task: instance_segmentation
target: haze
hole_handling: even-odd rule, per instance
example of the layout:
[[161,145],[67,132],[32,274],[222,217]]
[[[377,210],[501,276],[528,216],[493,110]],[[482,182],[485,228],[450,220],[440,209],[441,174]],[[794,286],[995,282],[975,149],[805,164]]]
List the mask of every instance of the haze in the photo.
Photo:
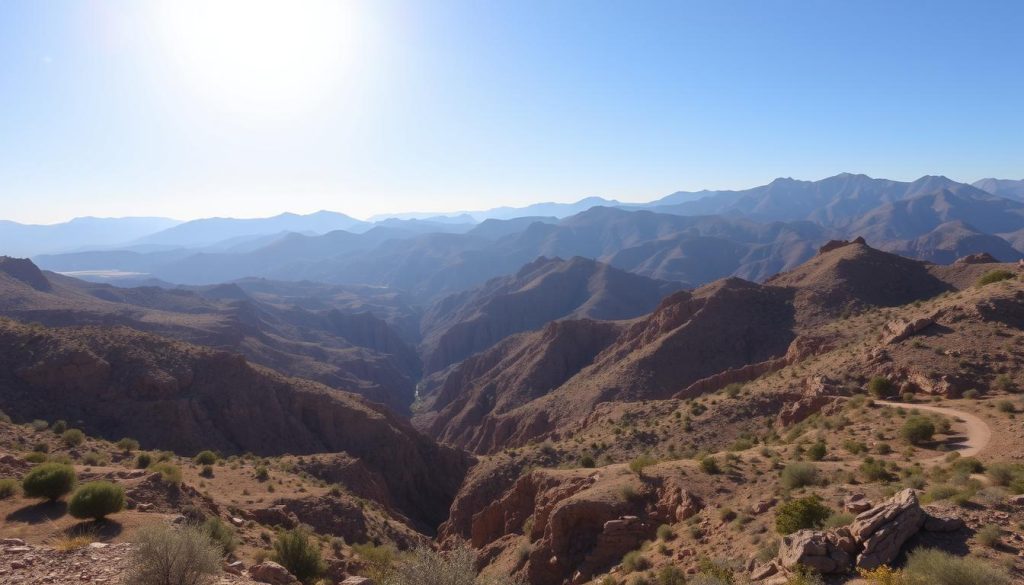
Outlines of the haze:
[[626,201],[650,201],[675,190],[750,188],[782,175],[815,180],[847,170],[905,181],[937,173],[968,183],[984,177],[1019,178],[1023,134],[1019,37],[1024,9],[1019,3],[863,2],[673,2],[655,3],[527,2],[215,2],[38,2],[19,0],[0,7],[0,218],[32,223],[60,222],[76,216],[256,217],[330,209],[358,217],[407,211],[441,212],[597,196]]

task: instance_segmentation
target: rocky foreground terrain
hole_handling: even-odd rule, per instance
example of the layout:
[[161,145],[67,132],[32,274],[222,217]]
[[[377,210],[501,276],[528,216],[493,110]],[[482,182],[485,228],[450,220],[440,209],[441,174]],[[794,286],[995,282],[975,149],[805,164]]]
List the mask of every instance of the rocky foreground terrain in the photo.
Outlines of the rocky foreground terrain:
[[[423,378],[411,420],[362,396],[271,370],[235,353],[114,324],[57,327],[15,320],[0,320],[0,479],[0,583],[122,583],[141,553],[140,541],[154,525],[182,535],[198,530],[218,548],[210,583],[384,583],[677,584],[941,583],[1024,583],[1024,440],[1021,366],[1024,362],[1024,283],[1020,267],[977,254],[948,265],[928,264],[883,252],[860,240],[830,242],[810,261],[758,284],[733,278],[669,294],[648,313],[609,320],[580,306],[615,306],[607,299],[575,295],[556,321],[519,331],[485,324],[499,317],[480,290],[465,325],[492,334],[488,347]],[[72,467],[79,486],[108,481],[124,492],[124,505],[101,520],[75,517],[77,493],[70,488],[54,498],[39,497],[23,479],[53,463]],[[38,291],[53,282],[24,265],[17,281]],[[308,573],[288,550],[297,537],[317,570]],[[528,294],[529,282],[492,283],[504,296]],[[444,566],[451,580],[431,581],[433,568]]]

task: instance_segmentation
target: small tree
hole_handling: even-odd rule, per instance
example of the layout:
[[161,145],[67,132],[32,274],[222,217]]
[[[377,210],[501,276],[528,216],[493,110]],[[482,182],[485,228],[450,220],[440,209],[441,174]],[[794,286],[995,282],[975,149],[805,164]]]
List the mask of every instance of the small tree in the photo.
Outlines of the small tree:
[[933,423],[930,419],[920,416],[910,416],[904,423],[901,430],[901,436],[908,442],[914,445],[917,445],[931,440],[935,432],[935,427]]
[[200,528],[192,526],[174,527],[164,523],[154,523],[139,529],[134,538],[134,547],[129,566],[124,582],[134,585],[203,585],[211,583],[220,570],[220,550]]
[[92,518],[98,521],[104,519],[107,515],[119,512],[124,508],[125,496],[123,488],[116,484],[104,481],[84,483],[73,495],[69,504],[69,513],[76,518]]
[[274,544],[274,560],[286,568],[291,574],[304,583],[309,583],[324,572],[325,568],[320,551],[315,541],[311,540],[309,534],[301,527],[280,533]]
[[54,501],[68,493],[73,489],[76,482],[76,474],[72,466],[58,463],[44,463],[29,471],[22,480],[22,488],[26,497],[35,498],[43,498]]
[[815,528],[820,528],[833,512],[824,504],[818,496],[813,495],[806,497],[792,500],[779,506],[776,512],[776,529],[781,534],[790,534],[802,529]]
[[889,396],[892,394],[892,383],[887,378],[880,376],[875,376],[868,382],[868,390],[871,395],[877,398]]
[[67,429],[62,433],[61,438],[66,445],[70,447],[76,447],[81,445],[85,437],[84,433],[78,429]]

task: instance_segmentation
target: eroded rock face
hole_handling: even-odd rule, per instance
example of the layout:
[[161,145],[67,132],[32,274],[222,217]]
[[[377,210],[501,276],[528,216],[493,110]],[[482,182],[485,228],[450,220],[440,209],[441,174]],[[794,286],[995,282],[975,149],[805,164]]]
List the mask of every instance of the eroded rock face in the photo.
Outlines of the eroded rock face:
[[902,341],[926,329],[934,324],[939,316],[937,313],[930,316],[920,318],[908,321],[902,319],[889,322],[884,327],[882,343],[888,345]]
[[953,264],[976,264],[999,263],[997,259],[987,252],[983,252],[981,253],[971,254],[957,259]]
[[779,561],[784,568],[793,570],[801,566],[809,567],[821,573],[828,574],[844,572],[849,569],[852,559],[849,552],[840,547],[841,539],[846,548],[850,548],[848,540],[833,532],[826,532],[811,530],[801,530],[795,533],[783,537],[779,552]]

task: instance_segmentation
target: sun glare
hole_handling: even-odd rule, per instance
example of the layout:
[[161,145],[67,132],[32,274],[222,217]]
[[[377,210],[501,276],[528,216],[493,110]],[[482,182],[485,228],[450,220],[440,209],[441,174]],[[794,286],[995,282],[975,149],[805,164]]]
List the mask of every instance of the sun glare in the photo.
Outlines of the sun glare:
[[216,101],[225,109],[247,113],[290,113],[308,106],[325,97],[341,79],[346,61],[351,58],[352,36],[355,32],[350,3],[328,0],[169,0],[160,5],[159,14],[167,47],[172,59],[196,92]]

